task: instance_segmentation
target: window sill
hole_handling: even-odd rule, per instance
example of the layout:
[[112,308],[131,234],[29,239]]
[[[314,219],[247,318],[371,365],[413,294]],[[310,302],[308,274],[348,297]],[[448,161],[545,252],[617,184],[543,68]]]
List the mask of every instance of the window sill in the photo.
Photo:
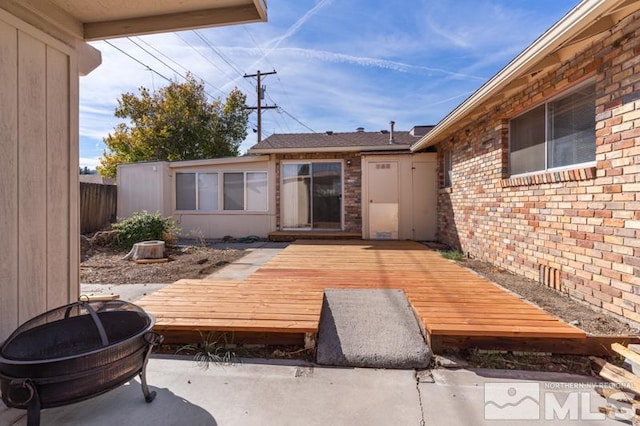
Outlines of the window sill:
[[446,193],[448,194],[452,192],[452,187],[450,186],[448,187],[439,188],[439,193]]
[[523,176],[507,178],[501,180],[501,187],[530,186],[544,184],[565,182],[590,180],[596,178],[596,166],[588,167],[557,171],[549,171]]

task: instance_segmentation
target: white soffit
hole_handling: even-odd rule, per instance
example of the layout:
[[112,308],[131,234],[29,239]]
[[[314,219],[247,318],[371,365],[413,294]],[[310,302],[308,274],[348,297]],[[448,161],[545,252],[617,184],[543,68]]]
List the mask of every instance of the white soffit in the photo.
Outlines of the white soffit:
[[246,23],[267,21],[267,7],[266,0],[45,0],[0,0],[0,6],[13,10],[20,8],[79,38],[87,40],[97,40],[143,34]]

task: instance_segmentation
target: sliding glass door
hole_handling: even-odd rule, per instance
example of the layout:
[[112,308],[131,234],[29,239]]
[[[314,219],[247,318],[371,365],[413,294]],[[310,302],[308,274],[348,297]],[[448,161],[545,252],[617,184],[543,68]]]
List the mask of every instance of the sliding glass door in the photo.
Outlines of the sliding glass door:
[[312,163],[312,224],[312,228],[319,229],[341,229],[342,225],[342,167],[341,163]]
[[313,229],[340,230],[342,226],[342,164],[338,162],[310,162],[300,163],[282,163],[282,195],[281,199],[282,225],[283,229]]
[[310,164],[299,164],[290,163],[282,165],[281,218],[283,228],[300,229],[311,228],[311,183]]

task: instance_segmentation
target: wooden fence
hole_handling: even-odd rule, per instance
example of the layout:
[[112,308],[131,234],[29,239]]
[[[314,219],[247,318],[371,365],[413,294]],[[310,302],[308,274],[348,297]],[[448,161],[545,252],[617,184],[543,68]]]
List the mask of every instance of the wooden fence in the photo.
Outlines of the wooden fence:
[[117,185],[99,184],[80,182],[80,211],[81,233],[85,234],[97,231],[105,228],[111,223],[116,221],[117,207]]

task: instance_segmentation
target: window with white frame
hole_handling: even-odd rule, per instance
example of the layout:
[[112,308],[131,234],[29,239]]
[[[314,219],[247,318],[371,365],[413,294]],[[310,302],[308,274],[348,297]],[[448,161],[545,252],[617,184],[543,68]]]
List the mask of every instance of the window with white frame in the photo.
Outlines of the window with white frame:
[[176,173],[176,210],[204,210],[213,211],[218,210],[218,173]]
[[514,175],[567,167],[595,162],[595,84],[589,83],[562,95],[518,116],[510,121],[510,173]]
[[180,173],[176,174],[176,210],[219,211],[222,204],[222,210],[229,211],[266,211],[268,207],[267,184],[267,172],[261,172],[206,172]]
[[443,166],[444,184],[444,188],[450,188],[452,185],[452,152],[450,149],[444,151],[443,158]]

